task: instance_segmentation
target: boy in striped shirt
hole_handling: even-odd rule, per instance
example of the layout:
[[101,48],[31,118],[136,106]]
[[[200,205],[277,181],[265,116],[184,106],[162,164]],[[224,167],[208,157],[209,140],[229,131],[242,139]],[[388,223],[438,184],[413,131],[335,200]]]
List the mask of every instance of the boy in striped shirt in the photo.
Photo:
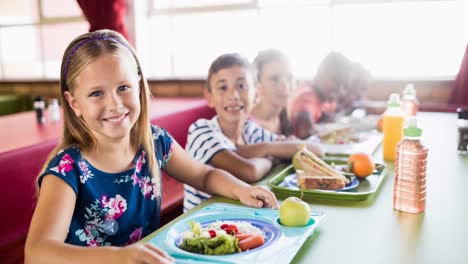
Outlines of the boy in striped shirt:
[[[271,170],[273,163],[273,158],[289,159],[298,151],[298,145],[306,143],[301,141],[286,141],[281,137],[259,126],[248,118],[257,98],[257,92],[254,81],[256,76],[254,67],[244,58],[237,53],[221,55],[211,64],[208,75],[206,88],[204,94],[209,106],[215,109],[217,115],[210,120],[200,119],[193,123],[189,128],[186,150],[196,159],[202,162],[227,171],[242,180],[249,183],[258,181]],[[188,211],[211,196],[198,190],[189,185],[184,185],[184,211]],[[307,148],[320,156],[322,151],[317,145],[306,142]]]

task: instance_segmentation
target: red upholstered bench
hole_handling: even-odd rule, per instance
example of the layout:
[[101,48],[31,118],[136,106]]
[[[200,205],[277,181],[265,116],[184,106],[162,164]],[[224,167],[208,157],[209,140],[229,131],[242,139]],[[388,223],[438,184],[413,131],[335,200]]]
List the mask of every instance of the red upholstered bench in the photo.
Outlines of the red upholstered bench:
[[0,191],[0,212],[2,221],[0,227],[0,255],[1,263],[23,263],[23,257],[24,243],[34,209],[36,199],[35,180],[46,158],[50,152],[57,144],[58,140],[51,140],[43,144],[19,149],[4,153],[0,153],[0,176],[1,180]]
[[[62,129],[62,124],[47,124],[42,127],[36,125],[34,112],[20,114],[2,117],[0,119],[0,136],[1,140],[0,147],[0,212],[1,216],[0,233],[0,263],[22,263],[25,238],[28,230],[36,201],[35,180],[47,156],[58,142]],[[173,98],[171,99],[156,99],[151,104],[151,123],[156,124],[168,130],[177,142],[184,148],[186,141],[188,126],[198,118],[210,118],[215,114],[207,105],[205,100],[199,98],[193,99]],[[183,191],[183,184],[168,175],[163,174],[162,182],[163,186],[163,199],[161,211],[162,225],[182,213]]]

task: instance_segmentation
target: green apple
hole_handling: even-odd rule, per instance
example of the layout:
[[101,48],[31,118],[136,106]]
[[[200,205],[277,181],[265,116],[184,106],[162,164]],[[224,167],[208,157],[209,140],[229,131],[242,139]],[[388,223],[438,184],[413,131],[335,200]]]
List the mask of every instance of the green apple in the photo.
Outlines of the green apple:
[[289,197],[283,201],[280,207],[280,221],[282,225],[294,227],[305,226],[308,224],[310,217],[310,207],[307,203],[296,197]]

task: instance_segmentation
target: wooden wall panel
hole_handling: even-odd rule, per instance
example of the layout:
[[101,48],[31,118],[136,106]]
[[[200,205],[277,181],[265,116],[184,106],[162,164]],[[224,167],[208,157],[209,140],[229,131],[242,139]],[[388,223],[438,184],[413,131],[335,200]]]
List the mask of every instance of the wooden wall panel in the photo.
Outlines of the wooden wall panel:
[[[395,92],[401,94],[406,83],[410,82],[414,83],[417,93],[417,97],[422,104],[426,103],[431,104],[447,104],[449,100],[454,84],[454,80],[419,81],[397,80],[377,80],[372,82],[365,96],[370,100],[386,101],[391,93]],[[202,97],[205,84],[205,80],[167,80],[165,81],[149,81],[150,90],[155,97]],[[34,81],[28,82],[24,81],[0,82],[0,94],[8,94],[12,93],[23,94],[28,94],[33,97],[39,95],[43,96],[46,101],[51,98],[58,98],[59,92],[59,83],[56,81]]]

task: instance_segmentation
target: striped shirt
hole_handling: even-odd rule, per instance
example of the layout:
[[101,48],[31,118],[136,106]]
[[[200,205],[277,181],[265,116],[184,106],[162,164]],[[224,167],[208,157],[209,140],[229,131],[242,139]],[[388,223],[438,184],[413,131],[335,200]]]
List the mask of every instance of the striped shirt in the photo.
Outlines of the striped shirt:
[[[200,119],[193,123],[189,128],[188,136],[186,146],[186,151],[194,158],[206,164],[219,152],[223,150],[229,150],[234,151],[236,148],[233,142],[232,142],[223,134],[218,122],[217,115],[210,120],[204,119]],[[252,144],[277,141],[275,140],[279,137],[277,135],[261,127],[253,121],[247,120],[244,125],[242,136],[246,144]],[[196,189],[189,185],[185,184],[184,187],[184,213],[203,201],[210,197],[210,195]]]

